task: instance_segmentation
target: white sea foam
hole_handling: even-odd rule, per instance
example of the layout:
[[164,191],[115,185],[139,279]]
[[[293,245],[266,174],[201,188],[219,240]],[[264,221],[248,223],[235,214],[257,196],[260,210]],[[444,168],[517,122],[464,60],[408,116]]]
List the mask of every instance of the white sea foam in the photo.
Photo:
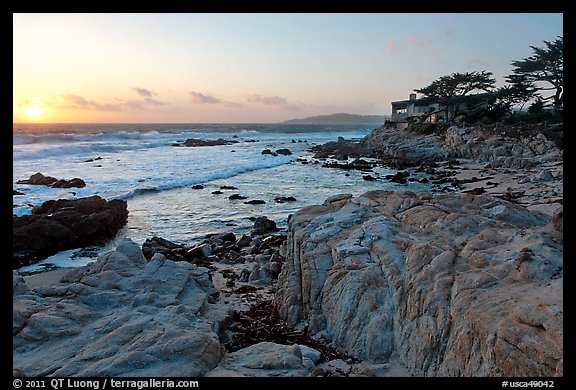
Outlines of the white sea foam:
[[[253,222],[247,218],[266,214],[282,227],[288,215],[304,205],[323,202],[324,198],[335,193],[352,193],[358,195],[368,190],[381,187],[383,182],[369,182],[362,179],[362,172],[349,172],[349,177],[333,169],[326,169],[314,164],[303,165],[295,161],[299,156],[311,156],[307,149],[313,145],[335,140],[340,136],[359,139],[370,131],[370,127],[346,126],[244,125],[84,125],[77,128],[72,125],[52,125],[43,129],[15,128],[13,148],[13,189],[25,194],[13,196],[14,215],[23,215],[31,212],[32,207],[50,199],[70,199],[99,195],[106,199],[124,199],[128,201],[129,217],[127,226],[121,233],[140,243],[155,235],[180,243],[190,243],[201,239],[206,233],[228,230],[237,232],[249,231]],[[65,189],[21,184],[15,184],[18,179],[26,179],[36,172],[62,179],[82,178],[86,183],[86,187]],[[202,147],[176,147],[188,138],[208,140],[222,138],[239,142],[229,145]],[[265,200],[266,204],[254,205],[228,199],[234,192],[249,198]],[[288,147],[294,154],[273,156],[261,154],[263,149],[276,150]],[[87,261],[67,263],[70,252],[50,261],[62,265],[79,264]],[[284,196],[294,196],[298,201],[279,204],[273,199]],[[212,194],[223,185],[234,186],[238,190],[223,190],[221,194]],[[200,183],[205,187],[199,191],[190,187]]]
[[[293,132],[283,133],[275,131],[267,132],[254,130],[249,127],[229,126],[212,127],[207,130],[196,128],[189,130],[179,129],[155,130],[144,124],[141,131],[103,131],[96,125],[92,132],[72,132],[69,126],[61,133],[54,132],[47,134],[37,133],[19,133],[13,146],[13,180],[26,179],[37,171],[60,179],[82,178],[88,185],[83,189],[71,189],[77,196],[98,194],[108,198],[129,198],[152,190],[161,191],[224,179],[248,172],[272,168],[295,160],[298,155],[286,156],[280,155],[275,157],[261,154],[264,148],[293,148],[304,150],[309,144],[291,142],[305,140],[322,142],[335,139],[342,132]],[[27,194],[13,199],[21,204],[37,205],[46,200],[60,197],[49,187],[14,184],[14,189]],[[209,140],[221,138],[238,141],[237,144],[207,147],[177,147],[171,146],[188,138],[197,138]],[[356,136],[362,132],[355,130],[347,133]],[[34,142],[24,143],[25,137],[30,137]]]

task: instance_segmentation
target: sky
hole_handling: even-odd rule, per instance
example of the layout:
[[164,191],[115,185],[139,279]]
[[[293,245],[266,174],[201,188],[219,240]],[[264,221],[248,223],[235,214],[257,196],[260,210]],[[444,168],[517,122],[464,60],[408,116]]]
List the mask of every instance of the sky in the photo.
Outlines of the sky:
[[457,72],[491,71],[499,86],[505,85],[504,77],[512,72],[511,62],[533,55],[530,46],[543,47],[543,41],[553,41],[563,34],[563,13],[378,13],[362,14],[358,13],[186,14],[147,13],[143,14],[39,14],[13,13],[13,122],[88,123],[274,123],[290,119],[343,112],[347,113],[388,115],[391,111],[390,101],[406,99],[414,89],[426,87],[437,78]]

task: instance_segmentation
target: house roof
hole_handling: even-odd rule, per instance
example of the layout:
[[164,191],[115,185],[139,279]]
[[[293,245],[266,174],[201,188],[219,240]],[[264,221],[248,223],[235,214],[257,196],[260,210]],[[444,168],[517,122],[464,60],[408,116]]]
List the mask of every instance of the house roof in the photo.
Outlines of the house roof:
[[423,103],[426,105],[430,104],[428,102],[426,103],[423,102],[424,99],[422,98],[414,100],[406,100],[394,101],[390,103],[393,105],[398,106],[402,106],[406,105],[411,102],[413,102],[417,104],[419,103]]
[[[412,100],[408,99],[404,100],[400,100],[391,102],[392,106],[403,106],[409,104],[407,103],[413,102],[417,103],[428,99],[426,98],[417,98],[419,99]],[[469,97],[487,97],[492,96],[496,93],[494,92],[483,92],[474,94],[468,95],[465,96]],[[429,105],[429,101],[423,104]]]

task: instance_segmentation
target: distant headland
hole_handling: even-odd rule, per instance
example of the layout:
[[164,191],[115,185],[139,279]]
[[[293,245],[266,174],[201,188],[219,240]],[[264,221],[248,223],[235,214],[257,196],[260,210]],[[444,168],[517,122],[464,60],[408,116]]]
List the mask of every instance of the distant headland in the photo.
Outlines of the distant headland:
[[363,115],[343,113],[334,113],[336,114],[312,116],[301,119],[293,119],[284,121],[283,123],[298,124],[381,124],[391,116],[386,115]]

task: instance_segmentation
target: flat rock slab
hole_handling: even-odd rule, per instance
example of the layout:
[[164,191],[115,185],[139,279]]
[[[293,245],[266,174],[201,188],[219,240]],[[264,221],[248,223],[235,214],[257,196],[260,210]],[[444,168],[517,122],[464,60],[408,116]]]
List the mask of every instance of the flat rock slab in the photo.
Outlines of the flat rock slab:
[[13,368],[15,373],[26,376],[174,376],[200,376],[217,365],[224,353],[216,333],[221,323],[226,319],[227,313],[213,309],[211,302],[216,292],[209,279],[208,270],[185,262],[173,262],[158,253],[147,263],[138,245],[126,239],[115,251],[106,254],[90,265],[72,270],[65,274],[59,283],[49,284],[30,289],[22,277],[14,273],[13,320]]
[[288,346],[269,342],[262,342],[235,352],[227,354],[216,369],[206,375],[220,377],[226,376],[241,377],[271,377],[275,376],[290,377],[294,377],[307,376],[309,373],[303,363],[303,356],[299,346],[295,345]]

